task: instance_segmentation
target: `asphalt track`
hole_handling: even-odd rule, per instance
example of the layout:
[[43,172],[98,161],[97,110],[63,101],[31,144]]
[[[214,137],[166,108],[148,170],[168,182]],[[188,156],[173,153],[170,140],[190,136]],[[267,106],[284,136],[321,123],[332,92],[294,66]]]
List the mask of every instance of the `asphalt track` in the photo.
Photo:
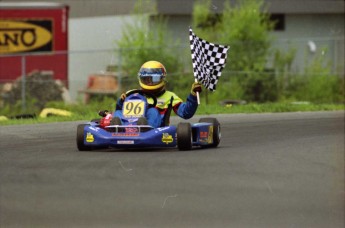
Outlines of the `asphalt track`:
[[[181,152],[176,149],[136,150],[108,150],[88,152],[77,152],[75,138],[77,122],[14,126],[0,126],[0,227],[200,227],[259,227],[344,228],[344,111],[333,112],[261,114],[216,115],[222,125],[222,141],[217,149],[197,149],[187,152]],[[177,119],[173,117],[172,124],[176,123]],[[197,122],[198,117],[191,119]]]

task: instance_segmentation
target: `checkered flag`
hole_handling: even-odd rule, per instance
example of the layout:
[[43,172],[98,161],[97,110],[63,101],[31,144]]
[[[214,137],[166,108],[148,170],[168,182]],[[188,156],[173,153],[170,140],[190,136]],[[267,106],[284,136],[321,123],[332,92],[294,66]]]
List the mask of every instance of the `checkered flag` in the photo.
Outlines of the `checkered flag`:
[[189,33],[191,53],[192,60],[193,66],[194,77],[200,82],[208,89],[212,91],[216,90],[216,86],[218,79],[221,75],[221,72],[225,66],[227,56],[227,52],[230,47],[228,46],[220,45],[211,43],[196,36],[193,32],[191,28],[189,28]]

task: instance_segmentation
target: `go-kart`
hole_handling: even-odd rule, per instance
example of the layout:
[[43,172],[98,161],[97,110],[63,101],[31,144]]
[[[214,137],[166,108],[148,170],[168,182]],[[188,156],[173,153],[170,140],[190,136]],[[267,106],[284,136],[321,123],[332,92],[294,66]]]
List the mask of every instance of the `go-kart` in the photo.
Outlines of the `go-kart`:
[[[137,148],[178,147],[179,150],[191,150],[193,146],[206,147],[217,147],[220,142],[221,135],[220,128],[220,124],[216,118],[200,118],[199,123],[180,122],[177,126],[169,125],[170,114],[172,109],[172,98],[167,111],[163,119],[163,123],[161,127],[155,128],[140,121],[142,120],[146,111],[150,107],[155,107],[157,103],[156,97],[149,93],[139,90],[133,90],[126,93],[126,97],[123,103],[121,123],[112,120],[111,114],[101,119],[95,119],[85,124],[79,124],[77,127],[77,134],[76,139],[78,150],[83,151],[101,148]],[[109,125],[105,126],[101,123],[106,118],[111,119]],[[152,97],[153,103],[149,104],[146,97]]]

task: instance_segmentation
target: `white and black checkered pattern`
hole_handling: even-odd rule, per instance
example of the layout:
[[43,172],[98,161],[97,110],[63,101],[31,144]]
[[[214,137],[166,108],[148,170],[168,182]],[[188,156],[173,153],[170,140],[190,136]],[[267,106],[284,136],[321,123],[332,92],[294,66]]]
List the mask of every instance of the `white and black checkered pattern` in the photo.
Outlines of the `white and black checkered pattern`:
[[190,40],[190,44],[191,52],[193,67],[194,77],[208,89],[212,91],[216,90],[216,86],[218,79],[221,75],[221,72],[225,66],[227,57],[227,52],[230,47],[228,46],[220,45],[211,43],[196,36],[193,32],[191,28],[189,30],[190,34],[189,36]]

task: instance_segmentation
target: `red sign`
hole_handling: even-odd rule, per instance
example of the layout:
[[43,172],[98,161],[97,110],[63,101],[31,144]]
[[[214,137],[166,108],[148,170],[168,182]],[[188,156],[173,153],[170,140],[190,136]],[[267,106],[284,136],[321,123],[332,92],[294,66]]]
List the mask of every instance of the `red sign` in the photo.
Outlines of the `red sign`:
[[[63,81],[67,84],[68,74],[68,13],[69,9],[67,5],[55,3],[0,3],[0,83],[14,80],[22,76],[22,70],[24,67],[26,75],[35,70],[42,71],[52,71],[55,79],[59,79]],[[23,53],[25,56],[25,66],[22,65],[23,61],[22,57]],[[25,55],[33,53],[35,55]]]

